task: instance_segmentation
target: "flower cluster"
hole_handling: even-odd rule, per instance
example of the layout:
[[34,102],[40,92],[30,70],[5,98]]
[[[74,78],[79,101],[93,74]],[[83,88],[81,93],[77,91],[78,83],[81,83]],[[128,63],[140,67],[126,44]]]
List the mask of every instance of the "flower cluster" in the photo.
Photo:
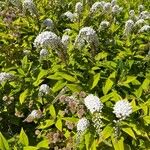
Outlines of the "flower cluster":
[[33,110],[27,117],[24,121],[25,122],[32,122],[36,119],[40,119],[42,117],[42,113],[41,110]]
[[102,21],[100,24],[99,28],[102,30],[108,28],[110,24],[108,21]]
[[101,117],[101,114],[99,113],[95,113],[92,117],[92,121],[96,130],[96,131],[99,135],[102,130],[103,124]]
[[63,35],[61,41],[66,47],[68,46],[70,41],[70,37],[67,35]]
[[113,113],[115,114],[117,118],[122,119],[120,120],[124,119],[129,116],[132,112],[132,108],[129,102],[125,100],[121,100],[117,102],[116,103],[113,109]]
[[47,29],[52,30],[53,30],[54,26],[54,24],[52,20],[48,18],[49,19],[45,19],[43,22],[43,27],[44,25]]
[[68,11],[64,13],[63,16],[67,17],[69,20],[73,22],[75,18],[75,16],[72,12]]
[[80,15],[82,13],[83,7],[82,3],[81,2],[77,2],[75,6],[75,12]]
[[110,4],[110,2],[105,2],[103,1],[99,2],[95,2],[90,9],[90,12],[93,13],[98,12],[96,11],[101,10],[103,12],[107,13],[111,13],[112,12],[114,14],[119,14],[122,10],[123,8],[118,6],[116,0],[112,0]]
[[47,49],[42,49],[40,52],[40,57],[43,58],[47,57],[49,53]]
[[85,43],[85,42],[89,43],[91,47],[98,48],[99,44],[98,36],[97,36],[96,32],[93,28],[89,27],[85,27],[80,30],[75,42],[75,44],[77,47],[81,47],[86,44]]
[[89,126],[89,122],[86,118],[82,118],[78,121],[77,126],[77,131],[80,132],[84,132],[87,128]]
[[3,82],[11,80],[13,77],[14,76],[10,74],[5,72],[1,72],[0,75],[0,83],[4,83]]
[[41,95],[45,94],[45,95],[49,94],[50,91],[50,87],[46,84],[42,84],[39,89],[39,94]]
[[106,2],[102,1],[100,2],[95,2],[90,9],[90,12],[95,13],[98,9],[102,9],[105,3]]
[[139,33],[150,31],[150,26],[148,25],[144,25],[139,31]]
[[23,1],[22,5],[23,9],[24,12],[28,11],[32,14],[31,15],[37,14],[37,10],[35,5],[33,1],[31,0],[23,0]]
[[17,7],[20,7],[22,5],[21,0],[9,0],[9,2],[13,5]]
[[99,99],[98,97],[93,95],[94,94],[91,94],[87,96],[84,100],[85,106],[89,109],[92,114],[95,112],[101,112],[102,108],[103,108],[103,104]]
[[133,20],[129,19],[130,20],[126,21],[125,25],[124,34],[127,36],[130,34],[134,26],[134,24]]
[[56,34],[50,31],[45,31],[41,33],[36,37],[36,39],[34,41],[34,46],[37,47],[48,48],[55,49],[59,48],[60,45],[62,45],[61,40]]

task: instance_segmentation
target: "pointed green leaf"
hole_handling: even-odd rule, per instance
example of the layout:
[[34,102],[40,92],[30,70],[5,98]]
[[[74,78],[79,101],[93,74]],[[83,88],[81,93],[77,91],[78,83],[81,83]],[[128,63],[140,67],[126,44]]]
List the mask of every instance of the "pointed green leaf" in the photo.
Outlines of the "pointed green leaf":
[[56,113],[55,109],[53,105],[50,105],[50,106],[49,110],[52,117],[55,118],[56,117]]
[[100,73],[96,73],[98,74],[94,75],[93,79],[93,83],[91,89],[92,89],[98,84],[100,77]]
[[137,78],[134,76],[127,76],[126,82],[125,80],[122,84],[127,84],[135,80]]
[[130,128],[122,128],[122,132],[123,131],[129,135],[133,138],[136,139],[135,135],[132,129]]
[[1,132],[0,133],[0,149],[3,150],[10,150],[8,143],[4,136],[3,136]]
[[60,76],[68,81],[72,82],[76,82],[78,80],[76,78],[70,75],[63,72],[59,72],[58,75],[60,75]]
[[112,80],[108,78],[106,81],[105,86],[102,88],[103,90],[104,95],[106,95],[111,89],[113,85],[113,81]]
[[113,145],[115,150],[124,150],[124,145],[123,140],[124,142],[124,138],[122,136],[119,140],[115,139],[112,135],[112,139],[111,137]]
[[19,99],[20,103],[22,104],[24,102],[28,95],[29,91],[29,89],[26,89],[25,91],[20,94]]
[[142,82],[142,87],[144,90],[148,90],[148,89],[150,85],[150,80],[149,79],[145,79],[143,83]]
[[58,80],[54,86],[53,86],[52,90],[54,93],[62,89],[66,84],[67,83],[62,80],[59,81]]
[[39,129],[44,129],[49,127],[55,123],[54,120],[53,120],[47,119],[49,120],[46,120],[39,125],[38,128]]
[[39,148],[49,148],[49,140],[44,140],[40,142],[37,144],[38,149]]
[[22,149],[25,150],[38,150],[38,148],[33,146],[26,146]]
[[24,128],[21,128],[20,137],[19,135],[19,140],[23,145],[28,146],[29,144],[28,138],[26,134],[23,129]]
[[113,131],[113,128],[109,123],[103,130],[101,134],[101,138],[99,139],[99,143],[103,142],[105,140],[111,136]]
[[79,86],[81,85],[75,84],[67,84],[66,86],[73,92],[79,92],[83,89]]
[[55,124],[56,128],[60,130],[61,132],[62,130],[62,120],[60,119],[58,119]]

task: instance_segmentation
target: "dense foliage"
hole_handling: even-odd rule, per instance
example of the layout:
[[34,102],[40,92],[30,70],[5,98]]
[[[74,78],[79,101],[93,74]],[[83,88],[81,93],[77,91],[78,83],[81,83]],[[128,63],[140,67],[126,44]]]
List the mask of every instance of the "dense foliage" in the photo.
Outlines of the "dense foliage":
[[111,150],[146,150],[150,149],[150,45],[150,12],[148,12],[150,5],[149,1],[131,0],[106,1],[84,0],[80,2],[75,0],[7,0],[0,1],[0,150],[44,150],[48,149],[63,150],[79,149],[80,150],[94,150],[98,149]]

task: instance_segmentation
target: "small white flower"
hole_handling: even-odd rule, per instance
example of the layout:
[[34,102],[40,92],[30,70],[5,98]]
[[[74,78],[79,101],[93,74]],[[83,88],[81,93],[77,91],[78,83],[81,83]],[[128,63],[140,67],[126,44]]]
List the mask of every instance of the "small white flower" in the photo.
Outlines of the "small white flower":
[[100,24],[100,29],[105,29],[109,27],[110,23],[107,21],[102,21]]
[[111,3],[107,2],[109,3],[105,3],[103,7],[104,11],[108,13],[110,12],[112,8]]
[[103,7],[105,3],[106,2],[102,1],[100,2],[95,2],[90,9],[91,12],[93,13],[97,11],[98,9],[103,8]]
[[116,102],[115,106],[114,104],[113,112],[116,116],[116,117],[120,119],[124,119],[129,116],[132,112],[132,108],[129,102],[125,100],[121,100],[117,102]]
[[50,87],[46,84],[42,84],[39,89],[39,93],[41,94],[45,94],[45,95],[49,94],[50,90]]
[[77,2],[75,6],[75,11],[77,14],[81,14],[83,9],[83,6],[81,2]]
[[79,120],[77,124],[77,130],[78,132],[82,132],[86,130],[89,125],[89,121],[85,118],[83,118]]
[[139,19],[150,19],[150,13],[147,11],[142,11],[139,16]]
[[21,0],[9,0],[10,3],[15,6],[20,7],[22,5]]
[[111,2],[111,6],[113,6],[117,5],[117,0],[112,0]]
[[30,15],[37,14],[36,6],[35,5],[33,1],[31,0],[23,0],[23,4],[22,2],[23,7],[23,11],[26,12],[27,10],[32,14]]
[[80,45],[84,45],[86,40],[86,42],[87,42],[92,46],[93,45],[96,49],[99,45],[99,42],[98,37],[94,29],[90,27],[86,27],[82,28],[79,32],[79,34],[76,39],[75,44],[76,45],[80,47]]
[[98,97],[93,95],[94,94],[91,94],[87,96],[84,100],[85,106],[89,109],[92,114],[95,112],[101,112],[102,108],[103,108],[103,104]]
[[49,19],[45,19],[43,22],[43,26],[47,27],[47,28],[52,30],[54,28],[54,24],[52,20],[48,18]]
[[67,47],[68,46],[70,41],[70,37],[67,35],[63,35],[62,38],[62,40],[61,40],[63,44]]
[[119,14],[120,12],[120,7],[118,5],[114,5],[112,8],[112,13],[115,14]]
[[33,110],[30,115],[31,116],[35,119],[37,119],[41,118],[42,114],[43,113],[39,110]]
[[134,25],[134,24],[133,20],[129,19],[130,20],[126,21],[125,25],[124,34],[128,36],[132,30]]
[[68,11],[64,13],[63,16],[66,16],[69,20],[73,22],[75,18],[74,14],[72,12]]
[[28,56],[29,54],[30,56],[31,51],[27,50],[23,50],[23,54]]
[[138,11],[141,12],[144,10],[144,6],[143,5],[139,5],[138,7]]
[[149,49],[148,55],[150,56],[150,51]]
[[0,83],[2,83],[6,81],[11,80],[13,77],[14,76],[10,74],[5,72],[1,72],[0,75]]
[[46,57],[47,57],[49,53],[47,49],[42,49],[40,52],[40,57],[43,57],[41,58]]
[[129,13],[130,16],[133,17],[135,16],[135,11],[134,10],[130,10]]
[[150,31],[150,26],[148,25],[144,25],[139,31],[139,33]]
[[140,27],[145,23],[144,19],[140,19],[136,21],[134,25],[134,27]]
[[63,48],[63,44],[61,43],[61,39],[54,33],[50,31],[45,31],[43,32],[38,35],[34,41],[34,45],[37,49],[37,47],[48,48],[52,48],[50,49],[55,50],[61,47],[62,48]]
[[62,31],[68,33],[72,30],[68,28],[64,30]]

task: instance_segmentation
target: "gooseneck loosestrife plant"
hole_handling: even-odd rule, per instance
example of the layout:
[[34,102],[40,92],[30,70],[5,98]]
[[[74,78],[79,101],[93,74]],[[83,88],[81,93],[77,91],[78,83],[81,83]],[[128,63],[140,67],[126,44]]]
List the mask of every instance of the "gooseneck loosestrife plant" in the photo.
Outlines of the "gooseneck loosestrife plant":
[[150,134],[149,130],[150,122],[150,35],[150,21],[149,0],[145,1],[135,0],[131,1],[113,0],[105,0],[101,1],[93,0],[65,0],[61,1],[57,0],[9,0],[0,2],[0,102],[0,149],[3,150],[129,150],[150,150]]

